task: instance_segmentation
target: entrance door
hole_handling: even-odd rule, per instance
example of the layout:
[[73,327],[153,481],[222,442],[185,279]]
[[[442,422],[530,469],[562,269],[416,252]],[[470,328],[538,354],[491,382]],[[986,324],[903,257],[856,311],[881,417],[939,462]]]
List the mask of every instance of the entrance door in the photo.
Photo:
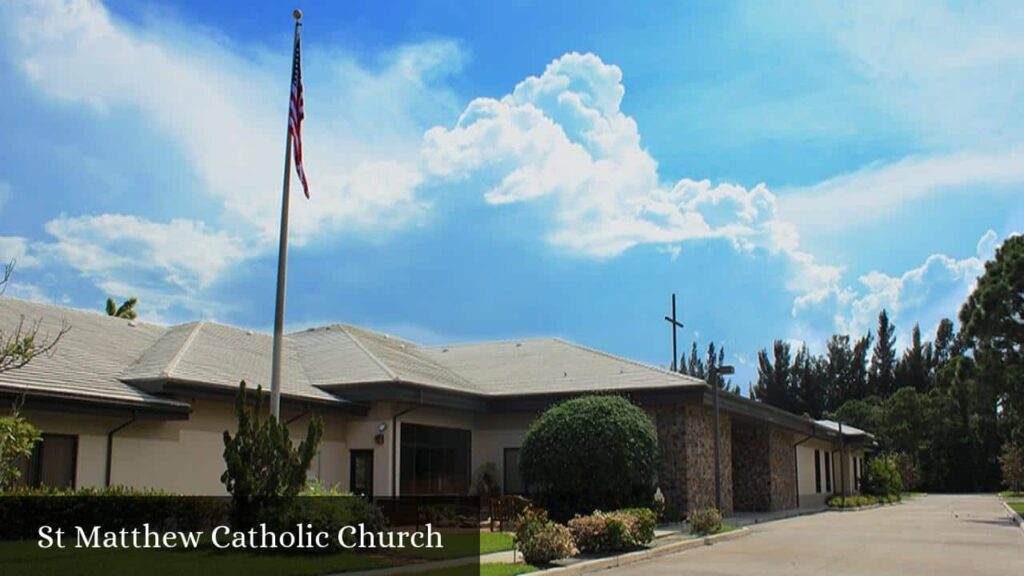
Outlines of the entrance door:
[[373,495],[373,450],[350,450],[350,490],[353,494],[362,496],[368,499],[372,499]]

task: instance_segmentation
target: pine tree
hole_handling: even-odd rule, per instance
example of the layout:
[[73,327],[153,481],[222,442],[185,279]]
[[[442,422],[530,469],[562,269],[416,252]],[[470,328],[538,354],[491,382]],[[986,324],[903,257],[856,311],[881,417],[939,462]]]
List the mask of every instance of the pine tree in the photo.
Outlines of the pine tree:
[[799,350],[793,362],[791,373],[792,398],[794,398],[793,407],[797,413],[805,413],[815,418],[821,418],[824,411],[826,398],[825,391],[825,371],[822,359],[810,353],[805,343]]
[[758,354],[758,381],[750,393],[755,399],[785,410],[793,410],[793,404],[791,396],[791,363],[790,346],[786,341],[776,340],[773,344],[773,358],[769,359],[767,350],[761,350]]
[[895,391],[895,366],[896,362],[895,339],[895,327],[891,324],[887,312],[883,308],[878,317],[877,337],[872,355],[868,376],[868,383],[869,393],[886,399]]
[[833,334],[826,347],[827,404],[829,411],[834,411],[848,401],[856,398],[851,388],[851,378],[853,362],[853,352],[850,347],[848,335]]
[[896,386],[900,388],[908,386],[913,388],[919,392],[926,392],[929,387],[929,368],[931,352],[931,345],[922,343],[920,328],[916,323],[912,333],[912,345],[905,350],[895,369]]
[[932,370],[935,371],[941,370],[951,359],[957,353],[958,339],[952,320],[948,318],[943,318],[940,322],[937,328],[933,348],[934,352],[933,355]]
[[733,387],[730,379],[722,377],[717,371],[720,367],[724,365],[724,346],[718,349],[716,355],[715,345],[713,341],[709,343],[707,355],[706,371],[709,385],[716,385],[723,391],[739,394],[739,389],[738,385]]
[[853,398],[860,399],[867,398],[870,394],[868,379],[868,352],[871,348],[872,342],[872,337],[870,333],[857,340],[853,347],[853,351],[849,386],[853,394]]
[[684,372],[689,375],[701,379],[705,378],[705,368],[703,362],[698,355],[696,340],[692,344],[690,355]]

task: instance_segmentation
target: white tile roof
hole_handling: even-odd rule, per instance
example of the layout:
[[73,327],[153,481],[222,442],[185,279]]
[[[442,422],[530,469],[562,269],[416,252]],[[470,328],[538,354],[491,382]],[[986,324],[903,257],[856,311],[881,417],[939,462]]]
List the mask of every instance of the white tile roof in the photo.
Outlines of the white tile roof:
[[483,393],[500,396],[522,394],[566,393],[692,386],[705,386],[701,380],[680,374],[667,371],[555,338],[544,338],[501,342],[491,342],[433,347],[421,350],[426,356],[456,372],[475,384]]
[[[862,435],[872,437],[872,435],[865,431],[847,424],[843,424],[842,431],[844,436],[857,436]],[[817,424],[825,428],[838,433],[839,431],[839,423],[832,420],[823,419],[821,420],[814,420]]]
[[[245,379],[251,390],[261,385],[265,391],[270,387],[270,360],[272,348],[272,337],[266,334],[210,322],[201,321],[171,327],[134,363],[125,370],[121,377],[126,382],[141,382],[164,379],[237,389],[240,380]],[[285,339],[281,391],[283,396],[305,399],[330,401],[340,400],[311,384],[292,341]]]
[[39,321],[39,339],[56,337],[65,323],[69,328],[50,355],[39,355],[24,367],[0,373],[0,390],[17,392],[32,391],[89,401],[111,401],[155,408],[187,409],[189,405],[152,395],[120,381],[119,377],[124,368],[136,359],[164,333],[164,328],[150,324],[109,317],[104,314],[86,312],[8,298],[0,298],[0,330],[6,340],[23,320],[27,329]]
[[[705,386],[702,381],[553,338],[427,347],[350,325],[332,325],[286,335],[282,390],[284,396],[343,403],[345,385],[397,382],[474,395],[496,397],[512,395],[646,389],[686,386]],[[73,327],[52,358],[39,358],[24,369],[0,374],[0,386],[24,386],[40,392],[60,392],[156,403],[177,403],[142,391],[150,384],[168,381],[234,389],[242,378],[252,387],[269,387],[272,338],[267,334],[205,321],[166,327],[111,318],[103,315],[0,297],[0,330],[11,330],[21,316],[43,319],[45,329],[58,330],[63,317]]]

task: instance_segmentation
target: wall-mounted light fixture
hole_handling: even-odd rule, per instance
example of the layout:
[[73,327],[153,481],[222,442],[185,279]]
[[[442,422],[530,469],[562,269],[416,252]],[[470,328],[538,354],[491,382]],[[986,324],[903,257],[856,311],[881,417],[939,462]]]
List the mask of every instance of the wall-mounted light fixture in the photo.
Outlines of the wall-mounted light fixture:
[[377,429],[378,431],[374,438],[375,443],[378,445],[383,445],[385,440],[385,436],[384,434],[387,429],[387,422],[380,422]]

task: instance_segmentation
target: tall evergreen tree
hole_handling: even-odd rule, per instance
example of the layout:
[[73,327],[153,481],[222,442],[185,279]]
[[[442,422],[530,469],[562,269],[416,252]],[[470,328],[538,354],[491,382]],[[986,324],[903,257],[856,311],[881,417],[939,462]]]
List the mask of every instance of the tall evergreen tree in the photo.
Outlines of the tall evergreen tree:
[[929,370],[931,351],[931,345],[922,343],[920,327],[916,323],[912,332],[912,342],[910,347],[905,350],[895,369],[896,386],[900,388],[909,386],[920,392],[926,392],[930,385]]
[[891,323],[887,313],[884,308],[879,314],[876,340],[872,355],[868,376],[868,387],[870,393],[885,398],[891,395],[895,389],[895,369],[896,361],[895,338],[895,328]]
[[773,355],[770,360],[767,350],[761,350],[758,355],[758,380],[751,392],[753,398],[785,410],[793,410],[790,381],[791,373],[791,361],[790,346],[786,341],[776,340],[773,344]]
[[716,385],[722,390],[732,393],[739,394],[739,385],[733,386],[730,379],[724,377],[718,374],[717,369],[725,365],[724,356],[724,346],[718,349],[717,354],[713,340],[708,347],[706,370],[708,377],[708,383],[711,385]]
[[854,398],[860,399],[867,398],[870,394],[868,382],[868,353],[871,348],[872,342],[872,338],[870,334],[866,334],[856,341],[853,346],[851,368],[849,386]]
[[826,395],[825,384],[827,371],[823,360],[812,354],[804,343],[798,351],[793,361],[791,372],[791,385],[793,389],[790,395],[794,398],[793,407],[797,413],[805,413],[815,418],[821,418],[825,409]]
[[932,371],[938,371],[948,363],[953,356],[958,354],[958,339],[953,322],[948,318],[943,318],[939,323],[937,328],[933,346],[933,358]]
[[983,273],[959,314],[963,335],[971,347],[980,370],[994,386],[1000,397],[1001,412],[1012,439],[1019,444],[1024,443],[1024,383],[1024,236],[1010,236],[997,250],[994,260],[987,262]]
[[680,364],[686,368],[682,371],[691,376],[702,379],[706,376],[704,363],[700,358],[698,354],[696,340],[692,344],[689,360]]

